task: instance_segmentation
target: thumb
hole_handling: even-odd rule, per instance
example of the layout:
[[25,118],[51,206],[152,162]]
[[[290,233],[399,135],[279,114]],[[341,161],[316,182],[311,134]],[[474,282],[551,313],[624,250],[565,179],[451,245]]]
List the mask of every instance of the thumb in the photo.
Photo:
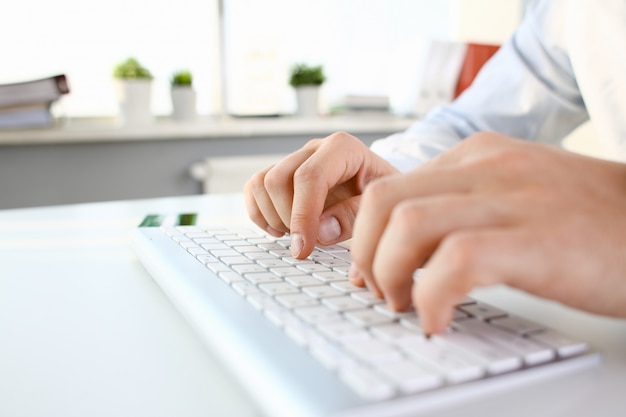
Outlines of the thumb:
[[318,233],[318,243],[322,245],[331,245],[351,238],[353,226],[360,203],[360,194],[341,201],[325,209],[320,218]]

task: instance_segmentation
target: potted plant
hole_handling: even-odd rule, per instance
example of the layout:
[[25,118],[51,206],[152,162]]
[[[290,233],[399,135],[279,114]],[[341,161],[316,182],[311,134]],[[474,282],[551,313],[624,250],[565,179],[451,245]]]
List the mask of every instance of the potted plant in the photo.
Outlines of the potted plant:
[[310,66],[304,63],[300,63],[293,66],[291,70],[290,81],[290,85],[296,90],[297,108],[297,115],[304,117],[314,117],[318,115],[319,99],[319,92],[321,85],[325,82],[326,78],[322,66]]
[[180,70],[173,73],[170,81],[171,87],[171,97],[173,109],[173,119],[180,121],[184,121],[193,120],[196,116],[196,93],[193,87],[193,78],[192,73],[188,70]]
[[149,70],[140,64],[137,59],[131,57],[115,66],[113,75],[117,82],[117,94],[122,122],[127,125],[136,125],[147,124],[152,121],[151,106],[151,93],[153,76]]

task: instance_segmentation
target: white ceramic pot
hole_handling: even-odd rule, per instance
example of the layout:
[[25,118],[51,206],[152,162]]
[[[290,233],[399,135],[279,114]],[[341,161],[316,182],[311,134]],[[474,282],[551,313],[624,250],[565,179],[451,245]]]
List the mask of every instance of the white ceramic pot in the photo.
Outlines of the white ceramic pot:
[[297,115],[301,117],[317,117],[319,113],[319,96],[320,86],[302,86],[296,88],[297,110]]
[[171,86],[171,97],[173,109],[172,115],[174,120],[181,121],[189,121],[195,119],[197,114],[196,107],[196,92],[191,86]]
[[122,124],[131,126],[138,125],[146,125],[152,122],[151,104],[152,92],[152,80],[128,79],[130,80],[118,80],[117,85],[117,94]]

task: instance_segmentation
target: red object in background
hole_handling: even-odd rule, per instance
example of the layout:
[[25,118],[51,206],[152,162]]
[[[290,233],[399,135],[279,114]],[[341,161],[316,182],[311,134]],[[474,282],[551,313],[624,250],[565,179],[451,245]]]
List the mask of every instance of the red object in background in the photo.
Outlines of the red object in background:
[[458,97],[466,88],[470,86],[480,69],[495,53],[499,48],[499,46],[495,45],[474,44],[470,43],[467,47],[467,51],[460,72],[455,91],[454,98]]

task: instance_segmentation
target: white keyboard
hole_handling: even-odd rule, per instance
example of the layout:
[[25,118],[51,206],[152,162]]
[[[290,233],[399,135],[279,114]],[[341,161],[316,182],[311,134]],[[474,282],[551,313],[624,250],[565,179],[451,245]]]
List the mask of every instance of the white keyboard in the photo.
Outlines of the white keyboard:
[[467,298],[456,307],[454,321],[447,332],[427,339],[421,329],[419,319],[414,311],[398,313],[389,309],[383,300],[377,298],[365,289],[352,285],[347,278],[351,253],[342,246],[318,247],[305,261],[291,257],[288,237],[275,239],[250,230],[240,231],[192,226],[163,228],[168,236],[248,302],[254,308],[327,369],[333,372],[359,396],[368,400],[383,400],[499,375],[566,360],[586,352],[589,348],[584,341],[574,340],[536,323],[509,314],[501,309]]

